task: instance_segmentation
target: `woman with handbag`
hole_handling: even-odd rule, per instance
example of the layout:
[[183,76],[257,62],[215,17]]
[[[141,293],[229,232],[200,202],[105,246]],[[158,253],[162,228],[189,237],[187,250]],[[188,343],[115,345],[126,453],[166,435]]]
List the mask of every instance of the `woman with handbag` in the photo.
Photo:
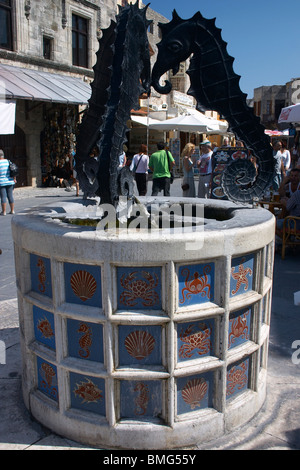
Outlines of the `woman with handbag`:
[[139,195],[142,196],[146,196],[147,192],[148,175],[148,171],[149,157],[147,154],[147,147],[145,144],[141,144],[138,154],[134,155],[132,162],[130,166],[130,170],[134,173],[135,178]]
[[14,203],[13,192],[14,186],[16,181],[15,178],[10,176],[10,169],[9,160],[5,159],[3,150],[0,149],[0,192],[2,211],[0,215],[6,216],[6,203],[8,198],[10,206],[10,210],[11,208],[10,214],[14,214]]
[[182,152],[183,160],[183,178],[181,187],[183,192],[183,197],[194,197],[196,196],[194,179],[193,164],[194,166],[193,155],[195,152],[195,145],[192,143],[187,143],[184,148]]

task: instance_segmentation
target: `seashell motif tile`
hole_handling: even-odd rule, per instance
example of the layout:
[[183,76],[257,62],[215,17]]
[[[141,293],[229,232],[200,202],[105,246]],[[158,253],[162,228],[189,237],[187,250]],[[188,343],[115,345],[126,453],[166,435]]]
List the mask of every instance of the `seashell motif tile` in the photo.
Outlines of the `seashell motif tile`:
[[101,277],[101,268],[97,266],[84,265],[68,263],[64,263],[65,292],[66,302],[95,307],[102,307]]
[[36,340],[54,350],[56,349],[55,342],[55,336],[54,315],[50,312],[46,311],[36,306],[33,306],[33,317],[34,331]]
[[151,326],[147,325],[143,326],[119,325],[119,365],[122,366],[137,365],[141,366],[152,365],[162,365],[162,353],[161,338],[162,332],[160,326]]
[[254,255],[248,255],[237,258],[233,258],[231,266],[230,287],[230,298],[247,292],[252,290],[253,286],[253,275],[254,259]]
[[157,310],[162,308],[161,293],[161,267],[117,267],[117,308],[135,310],[146,309]]
[[120,418],[134,419],[137,420],[145,418],[162,418],[162,381],[148,380],[131,381],[122,380],[120,383]]
[[177,380],[177,415],[196,411],[205,408],[212,408],[213,384],[213,372],[208,372],[200,375],[196,375],[179,378]]
[[57,370],[56,366],[41,358],[37,356],[37,362],[38,384],[38,389],[43,393],[52,399],[58,402],[58,387],[57,374]]
[[250,307],[230,314],[229,320],[228,343],[228,350],[242,344],[250,339],[251,327],[252,307]]
[[180,266],[178,274],[179,300],[179,307],[184,307],[192,305],[201,304],[214,301],[214,263],[207,263],[205,264],[200,264]]
[[244,392],[248,388],[249,372],[249,357],[233,364],[228,367],[227,372],[227,379],[226,396],[228,399],[233,397],[240,393]]
[[193,322],[181,323],[177,325],[177,358],[178,362],[195,359],[198,359],[205,356],[212,356],[214,353],[214,341],[215,323],[213,319],[206,319]]
[[69,356],[103,363],[103,325],[70,319],[67,319],[68,350]]
[[91,376],[83,375],[76,373],[70,372],[70,381],[71,407],[78,409],[95,413],[100,415],[105,416],[105,379]]
[[30,265],[31,283],[31,287],[32,291],[33,291],[46,296],[52,298],[52,291],[51,268],[51,264],[50,259],[34,254],[30,254]]

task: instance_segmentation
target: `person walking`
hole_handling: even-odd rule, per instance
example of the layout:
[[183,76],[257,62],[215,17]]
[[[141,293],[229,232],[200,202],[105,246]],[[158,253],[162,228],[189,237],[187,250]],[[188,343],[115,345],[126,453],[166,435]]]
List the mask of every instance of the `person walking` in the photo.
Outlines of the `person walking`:
[[192,143],[187,143],[184,148],[182,152],[183,160],[183,176],[182,185],[183,197],[194,197],[196,196],[194,179],[193,164],[194,166],[193,155],[195,152],[195,145]]
[[165,196],[170,196],[170,192],[171,174],[170,172],[175,164],[174,159],[170,152],[166,150],[166,144],[162,142],[157,144],[158,151],[153,153],[150,157],[149,162],[149,167],[153,174],[152,180],[153,180],[152,192],[152,196],[157,196],[159,191],[163,191]]
[[197,163],[199,169],[198,198],[208,198],[209,194],[209,188],[211,183],[212,167],[212,155],[213,153],[211,148],[211,144],[209,140],[206,140],[200,143],[201,154],[200,158]]
[[133,156],[132,162],[130,166],[130,170],[134,172],[138,191],[140,196],[144,196],[147,194],[148,174],[149,157],[147,154],[147,147],[145,144],[141,144],[140,148],[138,153]]
[[13,191],[16,179],[10,176],[9,161],[4,157],[4,153],[2,149],[0,149],[0,191],[1,203],[2,211],[0,215],[5,216],[6,214],[6,204],[8,199],[10,206],[10,214],[14,214],[14,204]]

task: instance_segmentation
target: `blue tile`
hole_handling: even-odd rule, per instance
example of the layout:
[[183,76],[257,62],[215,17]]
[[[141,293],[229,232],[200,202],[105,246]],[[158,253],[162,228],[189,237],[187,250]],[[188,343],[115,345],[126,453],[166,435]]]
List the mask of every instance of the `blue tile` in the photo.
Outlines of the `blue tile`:
[[214,263],[210,263],[206,264],[186,265],[180,267],[178,279],[179,285],[179,307],[206,303],[207,302],[214,302]]
[[101,278],[101,268],[97,266],[84,265],[69,263],[64,263],[65,289],[66,302],[95,307],[102,307]]
[[32,291],[33,291],[46,296],[52,298],[52,291],[51,270],[51,266],[50,259],[33,254],[30,254],[30,263],[31,283],[31,287]]
[[235,347],[242,344],[250,339],[251,326],[252,308],[247,308],[249,309],[244,309],[230,314],[229,320],[228,343],[228,349]]
[[195,359],[199,359],[200,357],[209,356],[214,354],[214,325],[215,323],[213,319],[205,320],[204,321],[190,322],[178,324],[177,331],[177,353],[179,362]]
[[48,312],[36,306],[33,306],[33,315],[34,331],[36,340],[54,350],[56,349],[55,342],[55,334],[54,315],[50,312]]
[[147,325],[143,326],[121,325],[119,327],[119,365],[122,366],[138,365],[142,366],[149,365],[162,365],[161,337],[161,326],[151,326]]
[[120,417],[123,418],[133,419],[154,418],[161,418],[162,414],[162,382],[153,380],[129,381],[122,380],[120,383]]
[[213,376],[213,372],[207,372],[207,373],[180,378],[177,381],[177,415],[191,412],[206,408],[212,408],[213,386],[214,379]]
[[147,309],[162,309],[161,294],[161,267],[118,267],[117,269],[118,309],[128,309],[132,310]]
[[99,324],[69,319],[68,318],[67,323],[68,349],[69,356],[103,363],[103,326]]
[[253,277],[254,255],[248,255],[237,258],[233,258],[231,267],[230,288],[230,297],[242,294],[252,290],[253,281]]
[[56,366],[48,362],[37,356],[37,361],[38,383],[38,389],[43,393],[52,399],[58,402],[58,389],[57,370]]
[[95,413],[100,415],[105,416],[105,380],[101,378],[84,375],[79,374],[71,372],[70,375],[71,407],[78,409]]
[[233,364],[228,368],[227,373],[227,384],[226,395],[228,399],[233,397],[240,393],[244,392],[248,388],[249,370],[249,357],[248,359],[242,360],[238,362]]

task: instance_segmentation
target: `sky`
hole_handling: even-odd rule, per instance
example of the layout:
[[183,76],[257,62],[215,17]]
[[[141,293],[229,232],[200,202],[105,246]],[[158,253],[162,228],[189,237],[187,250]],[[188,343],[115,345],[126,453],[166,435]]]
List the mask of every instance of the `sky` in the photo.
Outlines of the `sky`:
[[[149,7],[167,18],[172,20],[172,12],[174,8],[182,19],[189,19],[198,11],[207,19],[216,18],[216,26],[222,29],[222,39],[228,43],[227,51],[235,60],[233,65],[235,73],[241,76],[240,83],[241,90],[248,95],[248,98],[253,98],[254,89],[261,86],[282,85],[294,78],[300,78],[300,0],[178,0],[149,0]],[[143,4],[147,4],[147,0],[143,0]]]

